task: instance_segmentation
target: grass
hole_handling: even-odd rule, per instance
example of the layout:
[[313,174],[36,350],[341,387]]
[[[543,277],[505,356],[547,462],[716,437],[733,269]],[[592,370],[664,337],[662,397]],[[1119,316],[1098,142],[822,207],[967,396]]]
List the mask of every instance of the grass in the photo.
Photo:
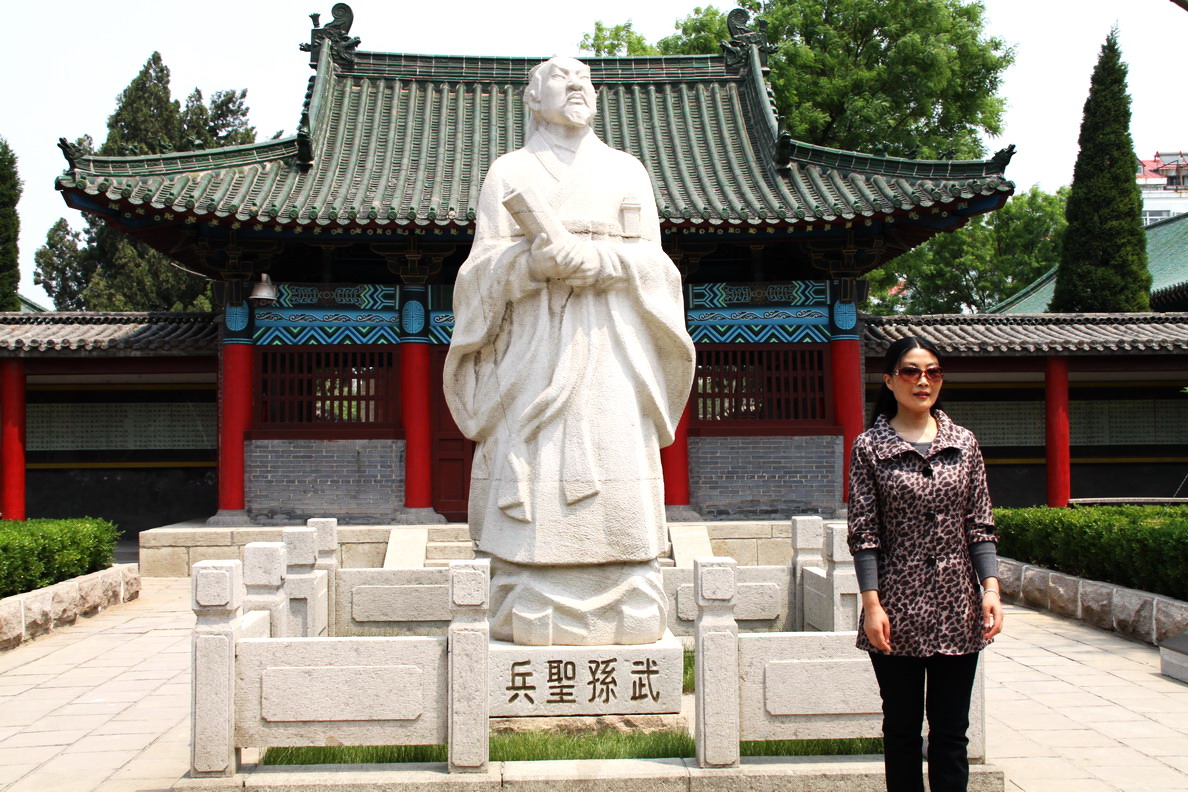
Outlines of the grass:
[[683,659],[682,692],[687,694],[695,692],[695,652],[686,649]]
[[[567,734],[547,732],[520,732],[490,736],[490,761],[518,761],[646,758],[691,758],[696,754],[693,737],[683,732],[614,732]],[[425,746],[354,746],[271,748],[265,753],[264,765],[401,763],[412,762],[447,762],[447,748],[443,745]],[[824,739],[792,741],[743,741],[740,746],[742,756],[796,756],[881,754],[882,739]]]

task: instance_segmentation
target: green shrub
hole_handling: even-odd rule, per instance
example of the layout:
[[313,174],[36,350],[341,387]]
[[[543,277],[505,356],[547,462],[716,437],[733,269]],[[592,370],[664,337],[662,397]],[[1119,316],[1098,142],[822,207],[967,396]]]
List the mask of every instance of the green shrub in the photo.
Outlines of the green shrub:
[[1107,582],[1188,601],[1188,506],[1098,506],[1097,507],[996,509],[995,516],[1001,536],[1000,553],[1010,558],[1085,578]]
[[75,519],[34,519],[26,521],[0,521],[0,598],[30,591],[110,566],[119,528],[106,520],[91,518]]

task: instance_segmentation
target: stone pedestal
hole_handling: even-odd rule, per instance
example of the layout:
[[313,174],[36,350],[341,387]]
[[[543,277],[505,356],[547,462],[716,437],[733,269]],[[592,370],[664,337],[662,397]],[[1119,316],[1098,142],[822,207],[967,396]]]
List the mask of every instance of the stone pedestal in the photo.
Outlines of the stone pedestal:
[[492,717],[622,715],[679,713],[681,708],[683,657],[682,644],[669,631],[664,638],[652,644],[595,646],[526,646],[498,641],[491,641],[489,665],[490,713]]

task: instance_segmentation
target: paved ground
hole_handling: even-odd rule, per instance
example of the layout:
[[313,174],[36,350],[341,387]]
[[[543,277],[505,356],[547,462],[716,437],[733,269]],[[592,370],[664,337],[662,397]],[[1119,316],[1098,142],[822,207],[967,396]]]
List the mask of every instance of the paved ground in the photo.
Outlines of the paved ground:
[[[142,598],[0,655],[0,789],[12,792],[152,792],[168,789],[188,767],[189,641],[188,579],[145,579]],[[1009,609],[1007,631],[987,653],[988,754],[1006,772],[1010,792],[1169,792],[1188,789],[1188,686],[1158,675],[1158,651],[1073,622],[1015,607]]]

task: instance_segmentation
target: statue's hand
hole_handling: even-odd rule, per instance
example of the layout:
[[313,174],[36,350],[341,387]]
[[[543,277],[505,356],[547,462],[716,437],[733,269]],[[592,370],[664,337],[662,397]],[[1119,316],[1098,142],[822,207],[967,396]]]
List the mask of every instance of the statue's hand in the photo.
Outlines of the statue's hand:
[[593,243],[571,237],[554,243],[547,235],[540,234],[531,246],[529,267],[531,276],[536,280],[559,279],[572,286],[585,287],[592,285],[597,279],[599,271],[599,257]]

